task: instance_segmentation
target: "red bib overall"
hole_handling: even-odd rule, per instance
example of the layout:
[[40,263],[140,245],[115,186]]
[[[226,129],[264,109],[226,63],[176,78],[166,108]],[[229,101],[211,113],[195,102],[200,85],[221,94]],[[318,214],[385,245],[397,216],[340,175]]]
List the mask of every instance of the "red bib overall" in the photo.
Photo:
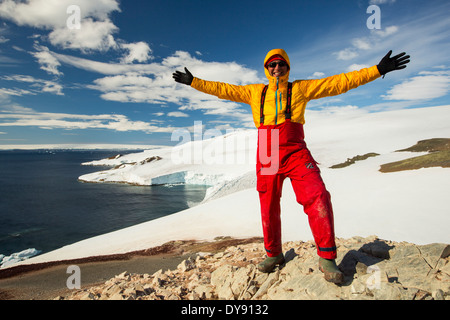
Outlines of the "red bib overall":
[[257,189],[259,193],[261,209],[262,222],[265,248],[269,257],[278,256],[282,251],[281,231],[280,202],[284,178],[289,177],[298,203],[302,205],[307,215],[312,233],[317,246],[318,255],[323,258],[330,259],[336,259],[336,251],[333,216],[330,194],[326,189],[316,162],[311,155],[304,140],[303,124],[290,122],[289,115],[284,123],[276,125],[264,125],[261,118],[261,125],[258,129],[257,174]]

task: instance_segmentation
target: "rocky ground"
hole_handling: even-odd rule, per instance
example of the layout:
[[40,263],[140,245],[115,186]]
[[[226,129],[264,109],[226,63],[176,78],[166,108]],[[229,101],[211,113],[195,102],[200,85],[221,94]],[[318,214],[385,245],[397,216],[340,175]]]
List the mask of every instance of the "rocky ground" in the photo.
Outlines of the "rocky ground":
[[337,239],[338,251],[337,263],[345,275],[345,282],[339,286],[326,282],[318,268],[318,256],[313,242],[288,242],[283,245],[287,263],[269,274],[260,273],[256,268],[256,264],[264,259],[264,251],[261,241],[232,245],[218,251],[197,251],[172,270],[160,270],[152,274],[140,274],[124,272],[97,286],[73,291],[68,295],[55,297],[55,299],[74,300],[254,300],[286,300],[290,299],[323,300],[450,300],[450,245],[445,244],[415,245],[410,243],[386,241],[373,236],[368,238],[356,237],[348,239]]

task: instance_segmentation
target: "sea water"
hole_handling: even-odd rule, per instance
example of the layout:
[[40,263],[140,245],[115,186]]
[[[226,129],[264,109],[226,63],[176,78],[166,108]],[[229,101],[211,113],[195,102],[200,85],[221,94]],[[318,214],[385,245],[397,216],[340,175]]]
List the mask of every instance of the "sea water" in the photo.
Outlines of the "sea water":
[[181,211],[196,203],[201,202],[206,192],[206,186],[179,185],[169,186],[136,186],[124,184],[103,184],[85,183],[78,181],[78,177],[84,174],[107,169],[107,167],[82,166],[81,163],[105,158],[117,155],[118,151],[31,150],[33,151],[0,151],[0,257],[24,252],[45,253],[69,244],[95,236],[124,228]]

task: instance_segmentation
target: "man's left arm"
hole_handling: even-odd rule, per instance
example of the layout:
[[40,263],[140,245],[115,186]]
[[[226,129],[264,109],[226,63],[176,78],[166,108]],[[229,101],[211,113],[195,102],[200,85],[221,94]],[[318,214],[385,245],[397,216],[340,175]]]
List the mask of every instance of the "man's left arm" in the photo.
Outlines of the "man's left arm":
[[339,95],[357,87],[372,81],[389,72],[406,68],[406,64],[410,62],[409,56],[402,53],[391,58],[392,50],[380,61],[379,64],[369,68],[365,68],[358,71],[354,71],[316,80],[301,81],[302,90],[307,100],[318,99],[323,97]]

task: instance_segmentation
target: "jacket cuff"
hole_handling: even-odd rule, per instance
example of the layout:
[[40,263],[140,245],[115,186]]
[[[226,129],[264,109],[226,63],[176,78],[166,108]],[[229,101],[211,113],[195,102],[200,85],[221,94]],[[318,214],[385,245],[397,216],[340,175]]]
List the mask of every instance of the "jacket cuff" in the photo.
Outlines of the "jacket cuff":
[[194,77],[192,83],[191,82],[191,87],[195,88],[193,89],[198,89],[199,84],[201,80],[196,77]]
[[369,68],[369,73],[371,77],[373,77],[374,80],[382,76],[379,70],[377,65],[373,66]]

